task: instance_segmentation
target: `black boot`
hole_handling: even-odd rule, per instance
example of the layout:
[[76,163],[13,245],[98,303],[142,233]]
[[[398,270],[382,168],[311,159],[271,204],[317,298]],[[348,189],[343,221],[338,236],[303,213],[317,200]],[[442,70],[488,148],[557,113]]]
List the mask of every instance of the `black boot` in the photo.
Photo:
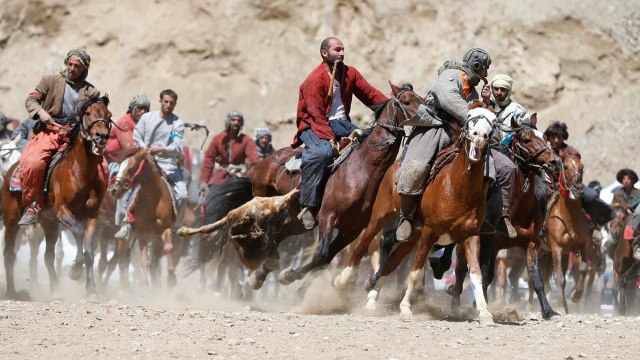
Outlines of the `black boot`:
[[396,238],[398,242],[405,242],[409,240],[411,236],[413,228],[413,223],[414,221],[413,216],[415,205],[417,201],[420,197],[419,195],[410,195],[400,194],[400,220],[398,226],[396,230]]

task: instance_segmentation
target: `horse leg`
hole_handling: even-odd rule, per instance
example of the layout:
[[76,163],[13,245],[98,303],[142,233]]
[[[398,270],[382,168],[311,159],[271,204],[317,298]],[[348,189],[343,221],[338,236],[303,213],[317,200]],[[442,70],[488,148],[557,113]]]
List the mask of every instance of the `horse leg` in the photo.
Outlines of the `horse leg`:
[[[516,303],[520,301],[519,284],[519,280],[523,271],[525,268],[525,262],[520,260],[525,260],[519,255],[512,260],[511,270],[508,277],[511,288],[511,293],[509,301],[511,303]],[[521,248],[511,248],[520,254]]]
[[480,236],[472,236],[465,240],[465,252],[468,264],[470,275],[471,283],[474,293],[475,300],[479,311],[479,320],[481,325],[490,325],[494,323],[492,315],[489,311],[482,289],[482,275],[479,262],[480,248]]
[[[109,260],[108,258],[106,273],[103,282],[104,284],[108,284],[110,280],[110,278],[118,264],[119,260],[120,254],[118,247],[118,243],[117,243],[115,244],[114,245],[114,251],[112,256]],[[105,241],[109,242],[109,239]]]
[[263,263],[261,267],[255,271],[251,273],[249,280],[249,284],[252,289],[256,290],[260,289],[263,285],[269,273],[278,268],[280,263],[280,258],[279,253],[277,247],[274,246],[269,253],[267,259]]
[[72,233],[76,244],[76,256],[72,264],[69,276],[72,280],[79,280],[83,273],[83,266],[86,259],[84,255],[84,240],[85,232],[82,226],[75,218],[66,205],[60,205],[57,216],[61,223],[66,225]]
[[373,276],[369,278],[365,285],[365,290],[370,291],[376,287],[376,283],[384,276],[386,276],[393,272],[400,264],[405,257],[410,253],[416,242],[417,235],[412,235],[412,238],[405,242],[400,243],[392,253],[391,250],[393,243],[389,244],[385,244],[385,246],[381,246],[380,267]]
[[496,255],[494,248],[494,235],[481,235],[480,238],[479,263],[482,275],[482,288],[485,301],[489,301],[487,295],[489,286],[493,281],[495,273],[495,263]]
[[453,244],[445,245],[443,253],[440,258],[430,257],[429,260],[430,265],[433,271],[433,275],[435,279],[442,279],[445,272],[449,270],[452,262],[451,257],[456,244],[451,243]]
[[496,290],[496,304],[504,304],[506,300],[505,291],[506,287],[507,275],[507,264],[505,258],[496,259],[498,264],[496,272],[496,282],[495,286]]
[[55,261],[55,245],[58,240],[59,230],[59,224],[55,221],[50,221],[44,222],[43,220],[42,224],[44,232],[46,247],[44,257],[44,261],[48,272],[51,295],[52,299],[58,299],[62,298],[59,288],[59,282],[54,263]]
[[456,251],[457,257],[457,261],[455,271],[455,283],[445,290],[452,295],[452,301],[451,303],[453,310],[457,315],[459,312],[461,302],[460,297],[463,291],[463,286],[468,270],[467,260],[466,258],[465,251],[463,246],[458,246]]
[[18,224],[17,226],[18,219],[14,219],[16,220],[11,222],[5,221],[5,232],[4,236],[5,244],[3,252],[6,282],[6,289],[5,298],[10,299],[16,299],[17,295],[14,282],[14,266],[16,258],[15,249],[15,244],[18,231]]
[[543,319],[548,320],[555,316],[559,316],[560,314],[553,310],[548,301],[544,288],[544,283],[538,263],[538,245],[535,240],[528,243],[526,254],[530,281],[533,286],[530,286],[529,297],[529,306],[532,306],[533,298],[531,288],[532,287],[535,291],[541,306],[541,312]]
[[150,276],[151,286],[155,288],[161,288],[160,279],[160,259],[163,254],[165,244],[164,239],[162,242],[156,241],[150,241],[150,257],[149,272]]
[[118,255],[118,260],[120,289],[123,291],[129,290],[129,269],[131,254],[131,248],[127,240],[118,240],[116,244],[117,251]]
[[[56,242],[56,251],[55,249],[56,257],[55,264],[56,272],[61,275],[62,269],[62,262],[64,258],[64,247],[63,245],[66,238],[67,231],[64,228],[59,231],[59,241]],[[44,234],[42,234],[42,237],[44,237]]]
[[108,259],[107,255],[108,251],[108,242],[105,236],[99,236],[99,242],[98,240],[100,251],[100,255],[98,265],[98,269],[97,273],[98,273],[97,285],[101,288],[105,288],[105,283],[104,276],[105,278],[106,269],[108,265]]
[[553,262],[553,266],[555,273],[555,278],[556,284],[558,291],[559,302],[559,306],[563,307],[565,311],[565,315],[568,314],[568,306],[566,301],[564,292],[565,290],[565,272],[563,268],[563,258],[562,249],[556,245],[552,243],[551,250],[552,258]]
[[[175,268],[177,260],[180,257],[181,247],[174,247],[172,239],[172,233],[170,228],[166,228],[162,233],[162,237],[164,246],[164,250],[166,254],[167,258],[167,284],[169,288],[173,288],[177,285],[177,281],[175,273]],[[168,249],[168,244],[172,245]]]
[[142,279],[142,287],[146,290],[149,286],[149,267],[150,265],[148,249],[149,242],[146,237],[141,237],[139,240],[139,246],[141,257]]
[[32,287],[36,287],[38,283],[38,260],[39,250],[40,244],[43,239],[42,237],[37,237],[34,230],[35,226],[30,226],[25,228],[24,235],[27,237],[30,249],[30,257],[29,266],[30,282]]
[[407,288],[404,296],[400,304],[400,308],[401,316],[406,319],[412,318],[412,313],[410,308],[411,304],[411,296],[414,289],[418,283],[423,277],[423,272],[427,257],[432,247],[434,242],[432,238],[432,229],[424,227],[419,241],[412,269],[407,278]]

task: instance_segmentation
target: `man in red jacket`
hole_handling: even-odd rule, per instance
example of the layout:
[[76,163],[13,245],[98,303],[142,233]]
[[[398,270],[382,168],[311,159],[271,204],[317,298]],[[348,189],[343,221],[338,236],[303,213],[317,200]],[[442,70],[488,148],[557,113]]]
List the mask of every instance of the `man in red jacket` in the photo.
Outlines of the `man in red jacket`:
[[203,197],[208,190],[207,200],[205,204],[209,205],[211,198],[218,194],[220,185],[230,176],[244,176],[248,168],[256,164],[259,160],[258,152],[254,140],[241,132],[244,124],[244,117],[242,113],[236,110],[232,110],[227,115],[225,122],[225,130],[213,138],[205,154],[200,173],[199,182],[200,197]]
[[299,215],[306,229],[312,229],[315,225],[314,213],[320,204],[322,188],[329,173],[329,166],[333,161],[333,150],[337,141],[348,135],[357,128],[350,120],[349,116],[353,94],[364,104],[370,107],[388,100],[386,96],[368,83],[356,68],[344,65],[344,45],[338,38],[330,37],[321,42],[320,53],[323,61],[308,76],[300,87],[297,111],[297,131],[292,144],[293,149],[305,144],[305,149],[302,156],[300,204],[303,208]]

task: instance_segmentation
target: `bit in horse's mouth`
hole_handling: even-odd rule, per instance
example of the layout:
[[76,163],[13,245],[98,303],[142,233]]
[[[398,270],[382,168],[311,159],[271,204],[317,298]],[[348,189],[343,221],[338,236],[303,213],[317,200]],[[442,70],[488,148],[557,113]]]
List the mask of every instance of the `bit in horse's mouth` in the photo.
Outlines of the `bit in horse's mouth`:
[[472,141],[470,144],[469,151],[469,159],[472,161],[478,161],[480,157],[480,151],[478,146],[476,146],[475,142]]

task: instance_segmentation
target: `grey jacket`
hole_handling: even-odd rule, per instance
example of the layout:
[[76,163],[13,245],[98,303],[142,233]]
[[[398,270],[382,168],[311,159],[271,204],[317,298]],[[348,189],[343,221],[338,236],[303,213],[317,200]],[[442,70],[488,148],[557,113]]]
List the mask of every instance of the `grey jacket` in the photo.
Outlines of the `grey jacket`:
[[133,138],[139,147],[165,147],[168,153],[155,156],[157,163],[167,174],[171,174],[177,170],[177,158],[182,156],[183,148],[184,126],[183,122],[174,114],[167,120],[161,119],[159,111],[144,113],[134,128]]

